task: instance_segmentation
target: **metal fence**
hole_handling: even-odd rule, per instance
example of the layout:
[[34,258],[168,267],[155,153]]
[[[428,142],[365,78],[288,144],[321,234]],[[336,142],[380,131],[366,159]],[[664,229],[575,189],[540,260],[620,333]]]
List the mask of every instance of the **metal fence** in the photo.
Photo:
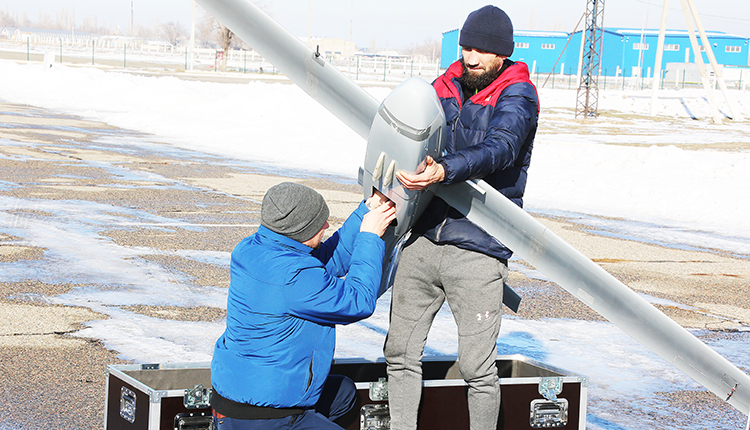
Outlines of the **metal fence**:
[[[430,81],[436,78],[441,72],[438,61],[418,60],[408,57],[385,57],[357,56],[355,57],[326,60],[339,70],[354,80],[361,80],[391,82],[399,82],[410,77],[418,76]],[[275,67],[253,51],[245,51],[235,50],[228,53],[226,69],[246,73],[277,73]],[[196,61],[203,64],[206,58],[210,58],[214,51],[208,52],[204,51],[196,52],[194,57]],[[223,52],[215,50],[217,58],[221,58]]]
[[[221,70],[245,74],[280,74],[275,66],[253,51],[232,50],[227,53],[226,64],[222,70],[224,51],[215,49],[201,48],[193,50],[192,55],[187,47],[142,44],[114,46],[92,40],[86,44],[66,44],[60,41],[47,43],[34,43],[29,39],[22,43],[11,38],[0,38],[0,50],[13,51],[16,55],[12,58],[30,61],[49,61],[50,56],[58,63],[84,63],[123,67],[153,68],[179,70],[217,71]],[[357,56],[350,58],[326,60],[352,80],[397,83],[410,77],[419,76],[430,82],[445,70],[439,68],[439,61],[420,60],[404,56]],[[609,76],[604,72],[598,79],[599,90],[637,90],[650,89],[653,84],[653,78],[645,76]],[[569,68],[565,73],[532,73],[531,79],[538,88],[563,89],[577,89],[578,83],[576,71]],[[682,68],[664,70],[660,82],[660,88],[673,89],[696,87],[703,85],[697,73]],[[728,88],[746,90],[750,83],[750,67],[724,67],[722,72]],[[717,88],[716,76],[710,76],[710,83]]]
[[[119,65],[123,67],[168,68],[175,70],[227,71],[231,72],[265,74],[280,74],[276,67],[254,51],[232,50],[225,53],[221,50],[210,48],[197,48],[191,51],[186,47],[178,47],[140,43],[103,43],[99,40],[91,40],[86,44],[71,44],[61,39],[35,43],[30,37],[24,41],[0,38],[0,45],[4,45],[14,52],[23,51],[27,61],[43,61],[42,57],[54,54],[54,63],[89,63],[93,65]],[[440,74],[439,61],[416,60],[409,57],[383,57],[357,56],[352,58],[325,60],[354,80],[398,82],[410,77],[419,76],[431,81]]]
[[[602,75],[598,77],[599,90],[638,90],[653,89],[653,77],[639,76],[628,77],[622,76],[610,76]],[[680,89],[698,87],[702,87],[702,82],[699,76],[692,75],[682,70],[674,71],[664,70],[659,81],[659,89]],[[578,89],[578,77],[574,74],[552,74],[534,73],[530,78],[538,88],[561,89]],[[725,69],[723,77],[728,88],[746,91],[750,85],[750,68],[739,68],[735,70]],[[709,79],[710,84],[714,89],[719,87],[717,78],[711,73]]]

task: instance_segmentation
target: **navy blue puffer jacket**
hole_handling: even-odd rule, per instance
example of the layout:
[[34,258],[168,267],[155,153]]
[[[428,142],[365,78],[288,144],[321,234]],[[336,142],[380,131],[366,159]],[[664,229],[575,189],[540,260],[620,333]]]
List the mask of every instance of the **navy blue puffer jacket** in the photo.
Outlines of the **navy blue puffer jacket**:
[[[523,63],[506,60],[506,68],[494,82],[465,101],[460,78],[462,70],[461,62],[456,62],[433,83],[446,115],[447,133],[445,155],[438,160],[445,169],[445,178],[442,183],[447,185],[471,179],[482,179],[521,207],[538,119],[539,105],[537,92],[529,77],[528,67]],[[422,234],[434,242],[452,244],[464,249],[476,251],[502,259],[508,259],[513,252],[438,198],[434,198],[412,230],[417,234]]]

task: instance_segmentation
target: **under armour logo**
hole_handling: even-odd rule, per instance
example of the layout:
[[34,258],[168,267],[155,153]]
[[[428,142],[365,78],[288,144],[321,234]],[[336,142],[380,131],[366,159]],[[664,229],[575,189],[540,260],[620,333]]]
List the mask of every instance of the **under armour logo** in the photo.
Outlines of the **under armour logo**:
[[488,311],[487,310],[483,316],[481,313],[477,313],[477,321],[480,322],[484,319],[486,319],[485,320],[490,318],[490,312]]

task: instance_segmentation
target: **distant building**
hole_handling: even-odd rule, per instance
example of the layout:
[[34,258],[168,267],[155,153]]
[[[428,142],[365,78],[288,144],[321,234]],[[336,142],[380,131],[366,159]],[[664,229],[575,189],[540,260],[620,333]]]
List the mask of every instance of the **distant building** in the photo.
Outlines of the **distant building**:
[[14,33],[16,29],[15,27],[1,27],[0,30],[0,38],[4,38],[8,39],[12,38]]
[[[531,73],[548,73],[552,69],[565,48],[569,37],[569,33],[561,32],[521,31],[514,31],[515,48],[512,56],[512,60],[525,62],[528,66]],[[443,33],[441,53],[441,68],[447,68],[461,56],[461,50],[458,44],[459,36],[459,29]],[[577,65],[569,64],[565,66],[566,74],[570,66],[577,67]]]
[[577,63],[566,61],[560,56],[565,52],[569,52],[570,47],[568,34],[564,32],[520,31],[514,31],[514,37],[515,45],[513,54],[511,58],[516,61],[521,61],[527,64],[531,73],[548,73],[555,68],[555,73],[572,74],[576,74]]
[[[601,76],[630,76],[652,77],[655,62],[659,30],[645,29],[610,28],[603,31],[601,53]],[[527,63],[531,72],[547,74],[554,69],[555,73],[577,74],[581,45],[581,31],[573,33],[533,31],[514,31],[515,49],[511,59]],[[726,66],[750,66],[750,39],[717,31],[707,31],[707,36],[718,64]],[[662,70],[667,70],[667,63],[693,63],[695,58],[688,33],[684,30],[666,30],[665,37]],[[458,43],[458,29],[443,33],[441,67],[446,68],[461,55]],[[702,57],[705,64],[710,63],[705,50],[701,48]],[[700,36],[696,34],[698,44],[702,45]]]
[[356,52],[355,43],[343,39],[327,38],[311,38],[308,42],[307,38],[301,38],[299,39],[314,51],[318,51],[325,58],[331,60],[336,60],[344,58],[349,58],[354,56]]
[[444,32],[442,36],[440,69],[446,69],[461,56],[461,52],[459,44],[459,30],[455,29],[447,32]]
[[94,35],[86,32],[70,31],[15,27],[6,27],[0,29],[0,37],[9,39],[23,43],[29,43],[37,45],[52,45],[79,46],[89,47],[94,43],[97,48],[141,48],[145,45],[151,45],[163,42],[148,42],[138,37],[134,37],[119,35]]
[[385,50],[373,53],[365,52],[360,51],[356,53],[356,57],[369,59],[376,60],[386,60],[384,59],[405,61],[413,59],[410,55],[400,54],[396,51],[390,50]]
[[3,28],[0,34],[3,37],[20,42],[28,42],[36,44],[62,44],[74,46],[79,46],[90,45],[93,37],[90,33],[83,32],[56,30],[29,28],[17,27],[19,28],[11,28]]
[[[645,29],[612,28],[604,31],[601,55],[601,74],[607,76],[652,77],[656,58],[659,30]],[[717,31],[705,31],[717,63],[726,66],[747,66],[750,62],[748,51],[750,39]],[[695,56],[688,32],[684,30],[666,30],[661,69],[667,70],[667,63],[695,63]],[[582,32],[576,32],[571,37],[571,46],[580,47]],[[701,41],[700,36],[696,34],[703,61],[708,66],[709,60]],[[570,51],[565,54],[569,61],[577,63],[578,53]]]
[[148,42],[141,38],[119,35],[107,35],[105,36],[98,36],[96,39],[96,46],[100,48],[113,49],[121,49],[125,48],[132,49],[143,49],[144,46],[149,45],[165,45],[169,47],[172,46],[165,42],[154,42],[148,41]]

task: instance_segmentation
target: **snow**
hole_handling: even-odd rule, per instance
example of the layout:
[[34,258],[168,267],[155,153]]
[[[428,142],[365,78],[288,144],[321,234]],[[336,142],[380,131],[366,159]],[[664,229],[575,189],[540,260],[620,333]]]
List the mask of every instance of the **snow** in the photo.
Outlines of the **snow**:
[[[581,223],[603,227],[619,235],[676,247],[727,251],[747,258],[750,253],[750,122],[747,118],[750,93],[732,90],[735,120],[713,125],[703,89],[663,89],[654,118],[648,118],[650,92],[632,89],[600,91],[598,120],[574,120],[575,90],[541,89],[542,120],[535,144],[525,206],[532,212],[575,215]],[[171,76],[151,77],[79,67],[24,65],[0,60],[0,100],[37,106],[150,134],[147,140],[136,137],[118,140],[119,144],[148,145],[155,140],[180,148],[227,156],[280,169],[297,169],[354,182],[367,143],[293,84],[258,82],[234,84],[181,80]],[[57,297],[33,297],[29,299],[88,307],[109,316],[108,320],[90,321],[79,336],[98,338],[125,358],[141,362],[210,361],[213,342],[223,330],[223,322],[178,322],[137,315],[116,306],[132,304],[225,307],[226,289],[196,286],[140,256],[171,252],[196,261],[228,267],[229,254],[194,250],[169,251],[117,245],[98,234],[114,225],[142,222],[157,226],[175,226],[175,221],[135,209],[76,201],[35,201],[2,196],[0,200],[0,231],[23,239],[24,243],[48,249],[49,260],[41,264],[30,261],[4,264],[4,283],[34,278],[44,282],[73,282],[91,285]],[[521,354],[589,377],[589,429],[652,429],[647,413],[660,407],[651,401],[656,393],[701,389],[696,383],[608,323],[557,319],[532,321],[506,317],[498,343],[501,354]],[[337,357],[380,357],[388,322],[389,294],[383,295],[373,318],[338,329]],[[455,355],[457,350],[455,324],[446,306],[437,317],[425,351],[431,355]],[[744,334],[708,342],[738,366],[750,368],[750,346]],[[8,211],[20,208],[41,209],[54,216],[22,223]],[[605,409],[608,401],[644,412],[633,416]],[[367,92],[380,101],[391,89],[365,85]],[[696,421],[687,429],[713,427],[716,423]],[[183,222],[181,228],[200,229],[199,225]],[[681,100],[698,119],[692,121]],[[118,284],[129,288],[95,288]],[[512,262],[511,270],[527,270]],[[729,106],[722,102],[722,112],[730,112]],[[0,180],[0,188],[14,186]]]

